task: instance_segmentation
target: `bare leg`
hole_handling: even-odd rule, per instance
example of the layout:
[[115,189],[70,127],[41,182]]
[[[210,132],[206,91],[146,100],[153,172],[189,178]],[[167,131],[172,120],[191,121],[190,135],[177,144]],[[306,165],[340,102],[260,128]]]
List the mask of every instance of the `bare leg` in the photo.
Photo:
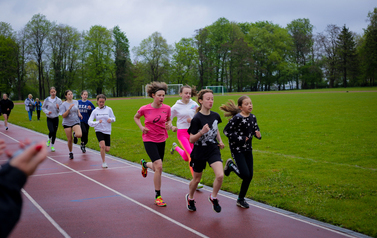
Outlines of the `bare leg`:
[[68,143],[69,152],[72,152],[72,142],[73,144],[72,135],[72,128],[68,127],[70,128],[65,128],[64,130],[66,134],[68,142],[67,145]]
[[192,199],[194,198],[194,194],[198,185],[200,181],[202,176],[202,171],[201,173],[193,172],[193,178],[189,184],[189,198]]
[[162,160],[160,159],[152,163],[153,162],[147,162],[147,167],[151,169],[155,172],[154,175],[154,182],[155,190],[159,190],[161,189],[161,185],[162,167]]
[[213,188],[212,197],[217,197],[217,195],[222,185],[224,175],[223,170],[223,166],[222,162],[218,161],[211,164],[211,166],[214,171],[215,175],[215,179],[213,184]]

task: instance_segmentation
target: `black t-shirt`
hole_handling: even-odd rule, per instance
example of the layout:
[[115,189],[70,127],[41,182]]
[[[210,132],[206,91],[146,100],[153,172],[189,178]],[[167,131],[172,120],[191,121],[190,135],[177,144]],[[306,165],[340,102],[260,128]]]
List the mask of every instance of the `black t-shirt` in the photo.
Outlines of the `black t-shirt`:
[[218,113],[210,111],[210,115],[204,115],[200,112],[196,113],[192,120],[189,128],[188,129],[188,134],[196,134],[202,129],[205,124],[208,124],[210,130],[199,138],[194,144],[194,147],[190,157],[193,159],[203,159],[207,158],[214,153],[219,153],[218,142],[216,138],[218,131],[218,124],[222,122],[220,115]]

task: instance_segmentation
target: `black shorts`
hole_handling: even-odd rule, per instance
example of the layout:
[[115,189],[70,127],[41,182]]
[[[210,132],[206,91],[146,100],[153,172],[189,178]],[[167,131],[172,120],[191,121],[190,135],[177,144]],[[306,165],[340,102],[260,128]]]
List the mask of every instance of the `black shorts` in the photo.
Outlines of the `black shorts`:
[[71,126],[69,126],[63,125],[64,130],[65,129],[68,128],[72,128],[77,125],[81,125],[78,123],[75,124]]
[[165,142],[158,143],[152,142],[144,142],[144,146],[146,151],[152,162],[154,162],[160,159],[163,161],[165,149]]
[[109,146],[110,148],[110,136],[109,134],[105,134],[101,132],[96,132],[96,137],[97,135],[98,142],[103,141],[105,141],[105,146]]
[[6,109],[5,111],[1,111],[1,114],[6,114],[9,118],[9,116],[11,112],[11,110],[7,111]]
[[217,161],[222,162],[220,150],[218,146],[216,145],[210,145],[212,146],[204,147],[194,148],[191,154],[191,160],[190,165],[193,169],[194,172],[201,173],[206,167],[206,165],[207,161],[210,167],[212,163],[217,162]]

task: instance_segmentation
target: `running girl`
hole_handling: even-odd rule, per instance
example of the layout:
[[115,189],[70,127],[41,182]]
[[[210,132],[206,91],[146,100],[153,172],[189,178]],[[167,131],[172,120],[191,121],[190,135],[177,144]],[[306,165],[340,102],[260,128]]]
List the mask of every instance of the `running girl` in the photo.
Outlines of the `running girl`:
[[42,111],[46,114],[47,118],[47,125],[49,132],[48,139],[45,146],[49,147],[51,143],[51,151],[53,152],[55,151],[54,142],[55,144],[56,134],[58,129],[59,121],[59,108],[62,104],[62,100],[56,96],[56,91],[55,87],[51,87],[50,90],[50,96],[45,99],[42,106]]
[[111,138],[110,139],[111,131],[111,123],[115,122],[116,119],[112,109],[106,105],[105,107],[106,97],[104,94],[101,94],[96,97],[98,106],[91,114],[88,121],[89,126],[94,127],[99,144],[102,161],[102,168],[109,168],[105,160],[106,152],[109,152],[110,148]]
[[[81,93],[82,100],[78,100],[79,108],[82,118],[80,121],[80,124],[82,132],[81,143],[81,147],[80,147],[83,153],[86,153],[86,147],[85,147],[88,142],[88,137],[89,129],[88,120],[92,112],[95,108],[95,106],[88,99],[87,101],[88,95],[88,94],[87,90],[83,90]],[[74,143],[77,144],[78,140],[74,135]]]
[[[165,142],[168,137],[167,130],[171,128],[171,110],[170,106],[163,104],[164,99],[167,89],[166,83],[162,82],[153,82],[147,85],[147,90],[149,97],[153,98],[153,103],[142,106],[133,117],[142,132],[142,137],[145,149],[152,162],[147,162],[143,159],[141,160],[142,170],[142,176],[146,178],[148,167],[154,171],[155,203],[158,206],[166,206],[166,205],[161,196],[161,182],[162,168],[165,149]],[[145,126],[142,125],[140,119],[143,115],[145,118]]]
[[80,118],[82,118],[82,116],[78,108],[78,102],[77,100],[73,100],[73,94],[71,90],[66,90],[65,93],[66,100],[60,107],[60,115],[62,115],[63,119],[63,120],[62,124],[67,137],[69,153],[69,159],[74,159],[73,153],[72,150],[73,144],[72,137],[72,133],[75,133],[76,138],[81,138],[82,134],[80,124]]
[[[188,161],[190,165],[191,158],[190,155],[192,151],[193,145],[189,140],[190,136],[187,130],[190,125],[190,123],[196,112],[196,108],[198,108],[198,104],[190,98],[193,96],[196,96],[196,91],[189,86],[186,85],[180,88],[180,95],[182,99],[178,100],[171,108],[171,118],[177,117],[177,127],[172,126],[172,131],[177,133],[177,137],[179,142],[183,149],[181,149],[174,141],[171,151],[172,155],[176,151],[179,153],[184,161]],[[203,188],[203,185],[199,182],[197,189]],[[192,175],[193,177],[193,169],[189,166]]]
[[194,174],[193,178],[189,185],[189,193],[185,196],[188,211],[196,211],[194,196],[195,191],[202,176],[202,172],[205,167],[207,162],[213,170],[215,174],[215,179],[213,185],[213,190],[208,199],[211,202],[213,210],[218,213],[221,212],[221,207],[218,202],[217,195],[221,187],[223,179],[223,168],[220,151],[224,146],[223,142],[222,142],[218,128],[218,124],[222,122],[219,114],[210,110],[213,106],[214,98],[212,90],[205,89],[198,92],[198,101],[200,105],[197,109],[197,112],[191,121],[191,124],[188,130],[190,134],[190,142],[195,144],[191,154],[191,167],[193,168]]
[[224,134],[229,138],[229,144],[232,156],[236,162],[235,164],[231,158],[228,159],[224,168],[224,174],[228,177],[231,171],[235,172],[242,180],[240,191],[237,201],[237,206],[244,208],[249,208],[248,204],[244,199],[248,190],[251,181],[253,176],[253,166],[252,143],[252,137],[254,136],[259,139],[261,139],[261,135],[255,115],[251,114],[253,107],[251,100],[248,96],[241,96],[238,100],[238,109],[235,104],[231,99],[226,105],[223,105],[219,108],[224,111],[226,117],[232,116],[228,123],[224,129]]
[[0,102],[1,113],[3,114],[4,120],[4,125],[6,130],[8,130],[8,121],[12,108],[13,110],[14,104],[10,99],[9,100],[7,93],[6,95],[4,92],[3,97]]

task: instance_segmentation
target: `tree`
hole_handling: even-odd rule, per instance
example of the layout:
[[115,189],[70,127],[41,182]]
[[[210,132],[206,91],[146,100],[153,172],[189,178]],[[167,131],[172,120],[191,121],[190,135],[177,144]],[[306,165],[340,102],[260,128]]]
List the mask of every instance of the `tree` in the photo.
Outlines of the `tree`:
[[129,42],[124,32],[120,30],[119,26],[115,26],[113,30],[114,44],[115,71],[116,77],[116,97],[123,96],[130,89],[131,70],[130,66],[131,64],[129,48]]
[[327,26],[325,33],[318,33],[316,41],[320,48],[319,50],[322,51],[322,52],[324,63],[326,70],[326,75],[328,79],[330,88],[333,88],[336,80],[338,78],[337,61],[338,63],[337,50],[337,39],[340,32],[340,28],[337,26],[332,24]]
[[[298,69],[301,67],[305,66],[308,61],[310,56],[310,52],[313,45],[313,36],[312,32],[313,30],[313,26],[308,19],[304,18],[302,19],[298,19],[294,20],[289,24],[287,25],[288,33],[292,36],[294,45],[293,50],[293,58],[297,68]],[[299,76],[297,73],[296,78],[296,90],[299,86]],[[306,88],[306,82],[302,79],[302,88]],[[310,72],[305,70],[304,70],[300,72]]]
[[172,48],[161,35],[159,32],[155,32],[146,39],[142,40],[139,47],[134,47],[133,50],[137,58],[141,58],[141,61],[148,65],[147,71],[149,75],[151,81],[163,81],[163,77],[166,72],[169,63],[170,57],[171,51],[172,53]]
[[172,82],[180,84],[187,84],[194,83],[195,75],[195,71],[197,64],[198,53],[195,47],[195,43],[193,38],[183,38],[177,43],[175,43],[174,54],[173,52],[171,66],[170,68],[172,72],[172,78],[173,78]]
[[29,41],[29,45],[33,50],[33,54],[35,58],[37,64],[38,70],[38,75],[39,93],[40,97],[44,98],[45,96],[44,89],[43,91],[42,84],[44,83],[43,72],[43,57],[46,50],[48,46],[47,43],[47,39],[51,30],[51,26],[52,26],[51,22],[47,20],[45,15],[39,14],[35,14],[32,18],[27,24],[25,29],[27,33]]
[[96,25],[91,27],[88,33],[85,37],[87,43],[86,54],[87,52],[86,64],[87,74],[89,79],[88,83],[91,88],[95,90],[96,94],[102,94],[105,86],[111,84],[113,65],[113,61],[111,58],[113,42],[111,38],[111,32],[103,26]]
[[344,25],[337,39],[337,47],[338,65],[339,71],[343,73],[343,87],[347,88],[348,75],[352,74],[355,78],[357,70],[356,49],[356,44],[353,37],[352,32],[350,32],[348,28]]
[[373,86],[376,78],[377,76],[377,8],[374,8],[374,11],[368,13],[368,18],[369,24],[366,30],[365,31],[365,41],[363,47],[363,52],[365,57],[365,61],[366,77],[370,79],[370,85]]
[[14,39],[13,40],[10,36],[6,37],[4,35],[0,35],[0,93],[6,93],[9,95],[11,91],[12,87],[12,83],[17,76],[17,44]]

